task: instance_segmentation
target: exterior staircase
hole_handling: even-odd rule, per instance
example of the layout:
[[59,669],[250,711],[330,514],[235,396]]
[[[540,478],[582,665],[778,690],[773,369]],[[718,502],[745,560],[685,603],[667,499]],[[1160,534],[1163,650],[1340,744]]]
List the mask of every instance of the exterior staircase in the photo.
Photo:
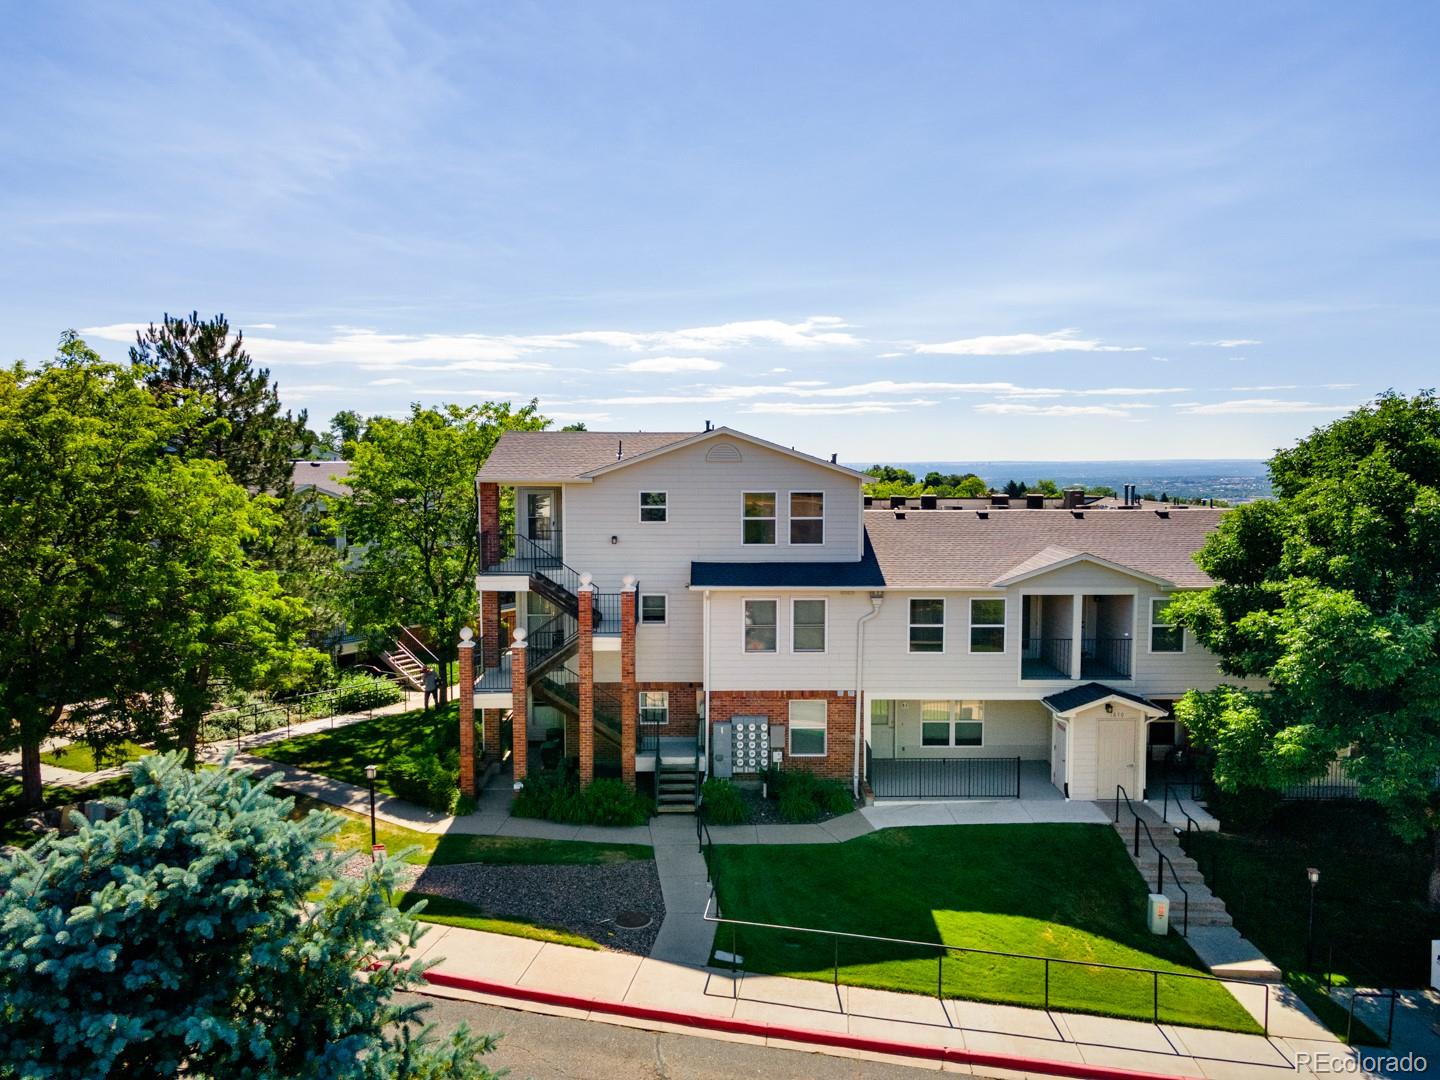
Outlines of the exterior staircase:
[[[407,645],[405,641],[397,637],[391,648],[382,652],[381,657],[385,664],[392,669],[407,686],[414,690],[424,691],[424,677],[427,670],[427,664],[419,658],[413,648]],[[424,648],[416,641],[415,646]]]
[[675,761],[667,762],[662,755],[657,762],[656,781],[657,813],[695,813],[699,776],[694,760],[682,762]]

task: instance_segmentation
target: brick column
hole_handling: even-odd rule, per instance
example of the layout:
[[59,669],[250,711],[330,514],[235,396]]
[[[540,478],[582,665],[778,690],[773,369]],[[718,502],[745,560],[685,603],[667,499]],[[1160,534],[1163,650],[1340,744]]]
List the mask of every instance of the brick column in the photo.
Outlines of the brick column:
[[636,670],[636,586],[634,578],[627,576],[622,587],[621,598],[621,752],[622,780],[632,790],[636,784],[636,768],[635,761],[638,721],[638,704]]
[[528,688],[527,679],[525,630],[517,629],[511,649],[512,663],[512,764],[514,781],[523,780],[527,773],[527,749]]
[[501,758],[503,751],[501,744],[501,730],[504,709],[485,709],[483,713],[482,733],[485,754],[488,759],[497,761]]
[[458,650],[459,686],[459,752],[460,762],[459,787],[462,794],[473,798],[477,794],[474,710],[474,660],[475,652],[472,629],[465,627],[460,630],[461,639]]
[[[499,592],[482,590],[480,592],[480,624],[482,663],[484,671],[499,666],[504,642],[504,635],[500,621],[500,601]],[[477,586],[485,579],[477,577]]]
[[498,483],[478,483],[479,526],[481,533],[481,549],[482,569],[485,569],[499,561],[500,555],[499,535],[500,515],[500,500]]
[[579,673],[578,694],[578,728],[579,777],[582,788],[594,780],[594,688],[593,625],[595,588],[588,575],[582,575],[579,591],[578,636],[578,669]]

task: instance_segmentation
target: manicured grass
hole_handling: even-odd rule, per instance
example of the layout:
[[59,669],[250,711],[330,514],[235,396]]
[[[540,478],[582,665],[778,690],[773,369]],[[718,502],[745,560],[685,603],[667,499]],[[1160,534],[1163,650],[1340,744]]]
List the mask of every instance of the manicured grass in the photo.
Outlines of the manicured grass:
[[[1060,824],[933,827],[883,830],[839,845],[719,846],[713,849],[713,869],[722,912],[728,918],[881,936],[1082,963],[1050,965],[1048,1001],[1050,1008],[1150,1020],[1156,985],[1153,975],[1088,966],[1108,964],[1193,975],[1207,974],[1182,938],[1152,936],[1145,927],[1145,890],[1114,831],[1105,826]],[[1047,1003],[1043,961],[948,951],[941,966],[936,948],[842,940],[839,947],[839,979],[854,985],[935,995],[939,978],[946,996],[1033,1006]],[[821,935],[740,928],[732,939],[748,971],[830,981],[837,939]],[[1159,1018],[1162,1022],[1254,1032],[1260,1028],[1224,986],[1198,978],[1159,977]],[[731,950],[732,926],[718,928],[716,950]]]
[[125,740],[115,746],[107,748],[98,760],[92,747],[81,742],[73,742],[59,749],[42,753],[40,758],[45,764],[78,772],[87,773],[124,764],[156,752],[153,748],[143,746],[130,740]]
[[[19,805],[23,787],[18,778],[3,774],[0,778],[0,845],[30,846],[38,836],[22,826],[22,819],[30,812]],[[112,796],[128,796],[132,788],[129,776],[119,776],[85,787],[45,786],[43,793],[46,806],[51,808]]]
[[426,901],[426,906],[416,917],[418,921],[495,933],[595,950],[601,949],[600,945],[589,939],[564,930],[513,920],[486,916],[478,906],[450,898],[412,891],[396,895],[396,904],[406,911],[421,900]]
[[427,741],[436,728],[446,726],[453,728],[458,722],[458,703],[453,703],[428,715],[422,710],[378,716],[369,720],[299,736],[254,748],[251,752],[257,756],[303,768],[334,779],[366,787],[365,767],[371,763],[377,766],[376,790],[395,795],[388,783],[385,766],[389,760]]

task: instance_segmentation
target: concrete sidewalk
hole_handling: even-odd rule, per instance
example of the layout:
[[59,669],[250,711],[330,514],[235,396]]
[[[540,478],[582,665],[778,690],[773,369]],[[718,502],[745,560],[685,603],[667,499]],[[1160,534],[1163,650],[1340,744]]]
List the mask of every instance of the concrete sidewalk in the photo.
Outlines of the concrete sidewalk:
[[[665,957],[590,951],[455,928],[434,927],[421,941],[416,953],[443,974],[609,1002],[662,1008],[694,1015],[726,1017],[810,1030],[1054,1061],[1113,1066],[1170,1075],[1230,1078],[1326,1074],[1325,1068],[1296,1067],[1306,1054],[1330,1061],[1329,1072],[1357,1068],[1363,1053],[1344,1047],[1301,1008],[1285,1007],[1285,989],[1258,985],[1237,988],[1243,1004],[1259,1016],[1265,995],[1272,995],[1270,1038],[957,1000],[938,1001],[933,998],[766,976],[731,977],[727,971],[677,963]],[[650,1028],[671,1026],[605,1012],[534,1004],[467,990],[432,986],[427,993]],[[909,1060],[910,1064],[940,1069],[940,1063]],[[986,1068],[978,1075],[1020,1075]],[[1386,1072],[1359,1072],[1351,1075],[1387,1076]],[[748,1038],[724,1033],[721,1038]]]

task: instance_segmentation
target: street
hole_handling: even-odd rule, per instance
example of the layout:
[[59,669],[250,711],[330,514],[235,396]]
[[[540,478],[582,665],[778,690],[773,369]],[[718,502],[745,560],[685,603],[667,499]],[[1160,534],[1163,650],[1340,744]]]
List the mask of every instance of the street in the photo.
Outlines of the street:
[[[498,1050],[484,1059],[491,1068],[509,1067],[513,1080],[587,1080],[624,1076],[627,1080],[728,1080],[739,1077],[800,1078],[819,1080],[914,1080],[935,1070],[772,1048],[752,1044],[676,1034],[533,1013],[468,1002],[425,997],[433,1004],[425,1018],[436,1025],[437,1033],[447,1033],[464,1021],[476,1032],[503,1034]],[[421,995],[399,995],[405,1001],[420,1000]]]

